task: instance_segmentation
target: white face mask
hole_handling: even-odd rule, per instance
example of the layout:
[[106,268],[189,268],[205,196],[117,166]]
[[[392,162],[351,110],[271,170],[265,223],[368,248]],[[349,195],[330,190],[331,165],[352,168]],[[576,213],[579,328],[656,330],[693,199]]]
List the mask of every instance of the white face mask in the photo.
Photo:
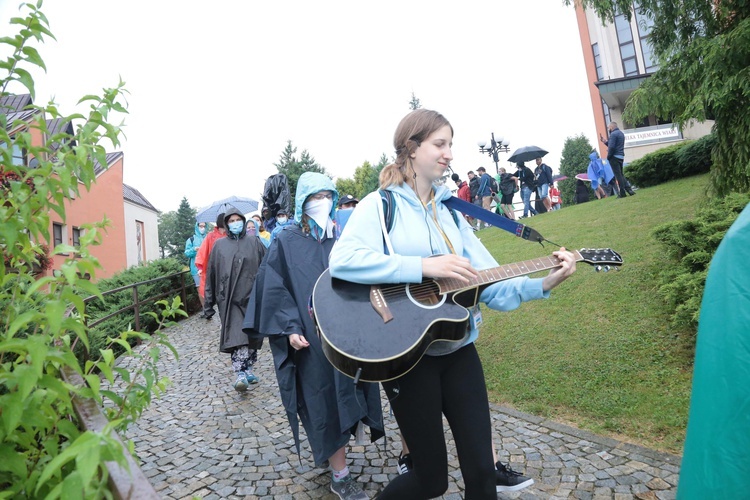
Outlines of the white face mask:
[[[333,200],[331,199],[325,198],[320,200],[311,200],[306,203],[304,207],[304,214],[313,219],[320,227],[328,232],[330,219],[330,212],[333,206]],[[332,234],[328,234],[329,238]]]
[[288,221],[288,217],[284,216],[280,216],[282,217],[277,217],[277,223],[282,224],[286,224]]
[[204,227],[199,227],[199,230],[200,234],[205,234],[206,230],[206,228]]

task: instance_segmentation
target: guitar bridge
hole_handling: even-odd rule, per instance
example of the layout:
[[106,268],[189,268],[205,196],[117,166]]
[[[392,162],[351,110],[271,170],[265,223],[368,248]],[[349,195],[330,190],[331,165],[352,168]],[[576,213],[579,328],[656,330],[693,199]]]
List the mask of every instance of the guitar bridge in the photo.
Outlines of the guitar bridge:
[[383,295],[381,288],[376,285],[372,285],[370,292],[370,302],[373,308],[382,319],[385,324],[393,319],[392,314]]

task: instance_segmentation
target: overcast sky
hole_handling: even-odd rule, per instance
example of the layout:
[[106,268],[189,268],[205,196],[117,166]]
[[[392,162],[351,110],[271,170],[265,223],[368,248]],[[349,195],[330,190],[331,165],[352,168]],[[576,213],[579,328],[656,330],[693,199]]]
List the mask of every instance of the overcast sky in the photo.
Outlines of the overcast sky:
[[[377,162],[383,153],[393,156],[392,137],[398,122],[408,111],[412,91],[426,108],[440,111],[455,127],[453,168],[464,178],[467,170],[483,166],[494,173],[494,162],[478,151],[477,142],[493,133],[509,139],[511,149],[532,144],[549,150],[545,160],[557,173],[565,138],[584,133],[595,146],[596,137],[574,9],[554,0],[436,2],[432,0],[387,0],[378,2],[277,0],[268,3],[234,0],[211,2],[165,0],[46,0],[43,7],[56,39],[39,48],[48,73],[35,73],[38,105],[53,98],[65,114],[84,110],[74,105],[80,97],[117,85],[120,77],[127,83],[129,108],[123,144],[125,180],[161,211],[176,210],[183,196],[196,208],[232,195],[260,198],[265,179],[276,171],[275,166],[288,140],[311,155],[335,177],[350,177],[363,161]],[[18,15],[19,0],[0,0],[0,36],[10,35],[9,17]],[[506,165],[507,154],[501,153],[501,166]],[[20,86],[9,90],[24,93]]]

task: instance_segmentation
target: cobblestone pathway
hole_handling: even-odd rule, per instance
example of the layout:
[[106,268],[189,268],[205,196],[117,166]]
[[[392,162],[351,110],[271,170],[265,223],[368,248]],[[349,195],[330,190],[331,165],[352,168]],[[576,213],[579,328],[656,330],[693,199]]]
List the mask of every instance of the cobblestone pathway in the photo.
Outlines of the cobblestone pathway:
[[[162,359],[162,374],[171,378],[173,384],[129,430],[126,436],[133,440],[145,474],[163,498],[176,499],[200,497],[207,499],[225,498],[274,499],[338,498],[329,491],[329,471],[314,467],[305,439],[300,464],[280,400],[270,352],[266,343],[255,368],[261,382],[242,395],[234,391],[229,356],[218,352],[218,317],[208,322],[195,316],[168,330],[168,334],[180,355],[178,362],[170,354]],[[675,499],[680,457],[657,452],[596,435],[499,406],[492,406],[495,443],[503,461],[534,479],[536,484],[519,492],[497,494],[500,499],[562,498],[591,499]],[[395,474],[399,444],[394,418],[386,416],[388,444],[353,446],[349,454],[350,468],[372,499]],[[450,487],[444,499],[462,499],[463,485],[453,442],[446,425],[450,457]]]

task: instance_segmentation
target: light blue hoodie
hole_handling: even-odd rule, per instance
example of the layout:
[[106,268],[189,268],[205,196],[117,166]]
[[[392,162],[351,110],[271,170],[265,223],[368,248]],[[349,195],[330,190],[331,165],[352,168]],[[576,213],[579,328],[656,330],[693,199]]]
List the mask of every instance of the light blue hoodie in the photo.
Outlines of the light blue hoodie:
[[[422,279],[422,257],[450,253],[450,249],[440,233],[433,219],[431,203],[425,209],[414,191],[407,184],[387,188],[394,193],[395,212],[392,230],[389,234],[395,255],[385,254],[378,205],[383,203],[377,190],[362,199],[352,214],[339,240],[331,253],[329,265],[332,277],[363,284],[400,283],[420,283]],[[471,227],[463,217],[458,217],[460,229],[456,224],[450,210],[441,203],[452,195],[446,186],[435,186],[435,198],[439,223],[458,255],[468,258],[475,269],[480,270],[499,266],[494,258],[476,237]],[[489,285],[481,294],[480,300],[492,309],[507,311],[517,308],[524,301],[550,297],[548,292],[543,292],[542,278],[519,277]],[[464,342],[458,345],[452,344],[447,351],[443,342],[433,344],[426,353],[433,355],[447,354],[477,339],[478,332],[472,316],[470,330]]]

